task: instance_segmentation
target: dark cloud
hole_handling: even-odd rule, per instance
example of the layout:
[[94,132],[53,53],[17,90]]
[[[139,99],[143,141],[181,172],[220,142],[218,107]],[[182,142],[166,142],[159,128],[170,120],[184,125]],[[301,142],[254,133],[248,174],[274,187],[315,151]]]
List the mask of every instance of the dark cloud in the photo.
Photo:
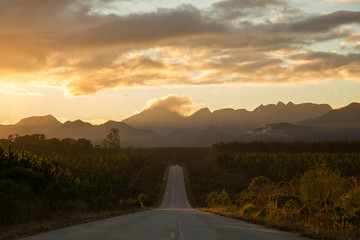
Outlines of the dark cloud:
[[346,24],[360,23],[360,11],[355,12],[349,11],[335,11],[337,12],[329,13],[324,15],[320,15],[310,16],[304,19],[298,21],[287,23],[283,23],[275,25],[274,26],[273,30],[290,32],[298,33],[296,32],[305,33],[317,33],[315,34],[326,32]]
[[[342,55],[337,53],[319,52],[315,52],[309,51],[309,52],[298,54],[291,57],[292,59],[305,61],[307,63],[299,64],[294,68],[294,72],[312,72],[321,73],[328,72],[333,73],[339,70],[350,70],[347,67],[353,68],[354,65],[360,66],[360,58],[360,54],[354,54]],[[358,70],[360,70],[360,67],[357,67]]]
[[264,8],[270,5],[275,6],[286,6],[288,5],[287,1],[281,0],[226,0],[224,1],[220,1],[216,3],[213,4],[214,7],[219,8],[227,9],[242,8]]
[[288,2],[283,0],[224,0],[213,4],[212,14],[223,19],[234,19],[251,15],[255,15],[259,16],[264,14],[264,12],[270,8],[280,8],[285,9],[289,7]]
[[77,43],[94,46],[111,44],[120,45],[136,45],[144,42],[150,44],[163,39],[171,39],[180,37],[225,32],[226,26],[211,19],[205,16],[198,10],[191,6],[184,5],[173,10],[161,9],[154,13],[134,14],[122,17],[118,16],[111,16],[101,23],[85,29],[81,31],[75,31],[70,33],[64,41],[70,44]]

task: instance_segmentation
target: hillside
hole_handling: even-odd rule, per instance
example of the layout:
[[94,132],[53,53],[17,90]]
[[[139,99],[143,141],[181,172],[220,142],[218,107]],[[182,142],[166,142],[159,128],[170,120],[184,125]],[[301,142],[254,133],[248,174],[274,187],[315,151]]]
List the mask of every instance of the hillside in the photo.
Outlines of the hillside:
[[321,140],[347,140],[360,139],[360,103],[353,103],[343,108],[332,110],[329,105],[308,103],[300,104],[294,104],[290,102],[286,104],[279,102],[278,104],[262,105],[252,111],[241,109],[222,109],[211,112],[208,108],[203,108],[187,117],[165,108],[147,109],[140,113],[128,118],[121,122],[111,121],[99,125],[95,125],[79,120],[62,123],[50,115],[25,118],[13,125],[0,125],[0,138],[8,138],[9,135],[44,134],[48,137],[61,139],[68,138],[78,139],[83,138],[91,140],[93,144],[100,144],[112,128],[117,128],[120,132],[122,146],[146,147],[179,146],[208,146],[221,141],[225,142],[238,141],[264,141],[281,140],[285,141],[294,140],[316,141]]

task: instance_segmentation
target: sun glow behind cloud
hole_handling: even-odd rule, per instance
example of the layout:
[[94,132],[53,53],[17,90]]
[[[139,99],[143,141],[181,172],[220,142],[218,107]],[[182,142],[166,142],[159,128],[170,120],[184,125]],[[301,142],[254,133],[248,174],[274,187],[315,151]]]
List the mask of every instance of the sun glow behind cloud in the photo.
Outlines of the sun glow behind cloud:
[[[204,10],[191,5],[181,5],[172,9],[159,9],[155,12],[135,13],[128,15],[107,15],[94,10],[94,6],[106,6],[106,1],[64,1],[56,0],[51,2],[15,0],[8,4],[12,9],[10,17],[6,7],[2,8],[1,35],[5,37],[0,40],[0,56],[2,60],[0,74],[4,82],[40,82],[51,86],[64,87],[70,95],[78,96],[92,94],[107,88],[142,86],[153,87],[175,85],[181,86],[244,83],[270,83],[318,81],[325,81],[338,79],[359,80],[360,53],[334,53],[307,49],[314,43],[323,43],[337,39],[345,45],[358,40],[358,34],[349,28],[348,24],[359,24],[360,12],[340,11],[317,15],[305,15],[288,1],[277,0],[267,1],[238,1],[230,0],[219,2]],[[254,21],[253,12],[263,12],[265,18],[267,9],[274,13],[281,14],[281,18],[269,20],[258,23]],[[287,53],[280,57],[273,52]],[[47,22],[41,21],[45,17],[50,17]],[[27,14],[22,14],[26,8]],[[36,14],[29,13],[34,10]]]
[[[224,94],[225,89],[252,89],[252,95],[245,95],[249,98],[262,91],[262,103],[270,102],[260,88],[265,87],[275,92],[271,102],[295,100],[281,98],[276,89],[282,89],[283,97],[296,86],[319,84],[327,85],[333,82],[345,81],[360,82],[360,12],[356,10],[360,3],[339,1],[315,1],[255,0],[169,1],[160,0],[150,5],[147,1],[77,0],[30,1],[24,0],[2,0],[0,6],[0,95],[26,101],[36,103],[33,109],[42,108],[45,115],[50,107],[45,108],[37,98],[42,98],[44,105],[52,103],[60,107],[62,103],[77,102],[83,104],[95,103],[95,98],[103,108],[105,103],[112,105],[104,96],[113,90],[111,95],[140,92],[147,97],[132,97],[131,110],[122,106],[122,116],[141,110],[144,103],[150,99],[165,100],[169,95],[188,96],[194,101],[211,105],[216,100],[219,108],[231,104],[236,107],[240,98],[237,94]],[[99,122],[110,117],[99,112],[86,117],[88,121]],[[216,99],[207,89],[216,89],[225,100]],[[250,107],[260,102],[252,99],[243,104]],[[55,98],[49,93],[58,90]],[[67,119],[74,119],[73,115],[63,116]],[[318,89],[319,96],[327,91]],[[190,110],[178,110],[187,115]],[[313,97],[304,101],[316,101]],[[75,108],[63,107],[64,111]],[[119,97],[120,101],[130,101]],[[85,112],[89,107],[81,107]]]
[[155,98],[148,101],[144,109],[145,110],[151,109],[154,110],[165,109],[169,111],[176,112],[185,116],[188,116],[192,114],[196,111],[200,109],[203,105],[202,103],[196,102],[193,98],[186,96],[180,96],[172,94],[161,98]]

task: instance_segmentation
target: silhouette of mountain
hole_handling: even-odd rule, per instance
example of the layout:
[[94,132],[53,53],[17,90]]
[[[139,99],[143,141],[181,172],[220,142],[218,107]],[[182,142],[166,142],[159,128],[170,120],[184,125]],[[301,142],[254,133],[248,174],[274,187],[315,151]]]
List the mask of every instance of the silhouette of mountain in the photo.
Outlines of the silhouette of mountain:
[[184,125],[186,129],[195,130],[195,129],[198,130],[208,126],[211,124],[211,111],[207,108],[202,108],[185,119],[185,125]]
[[326,104],[321,104],[305,103],[296,105],[291,102],[287,103],[286,106],[283,102],[279,102],[276,104],[270,104],[265,106],[261,105],[253,111],[252,119],[256,121],[261,124],[279,123],[281,122],[296,123],[306,119],[315,118],[320,116],[332,110],[330,106]]
[[218,142],[227,142],[234,141],[239,139],[239,137],[221,132],[208,131],[194,132],[188,132],[181,129],[176,129],[165,137],[165,141],[163,146],[173,146],[196,147],[206,147]]
[[99,125],[93,125],[89,123],[84,122],[79,120],[72,122],[68,121],[51,134],[53,138],[54,137],[61,138],[66,138],[68,137],[76,139],[81,138],[85,138],[91,140],[95,144],[100,144],[104,140],[106,136],[110,131],[111,128],[115,128],[119,129],[121,139],[121,146],[135,146],[139,147],[141,146],[146,147],[155,146],[162,143],[162,138],[151,130],[140,130],[132,127],[123,122],[109,121],[103,124]]
[[349,140],[360,139],[360,103],[353,103],[345,107],[330,111],[319,117],[313,119],[301,121],[295,125],[290,123],[268,124],[250,131],[241,137],[241,139],[246,141],[261,140],[303,140],[308,141],[331,140]]
[[324,126],[343,127],[343,128],[356,127],[360,127],[360,103],[351,103],[351,104],[345,107],[339,109],[333,110],[317,118],[312,119],[299,122],[300,125]]
[[290,123],[278,123],[274,124],[267,124],[265,125],[250,131],[241,137],[241,140],[246,141],[259,141],[257,140],[266,141],[279,141],[300,140],[311,141],[318,140],[322,140],[319,134],[323,130],[316,127],[295,125]]
[[187,117],[180,116],[177,112],[172,112],[165,108],[146,109],[142,112],[124,120],[127,124],[140,129],[151,129],[161,134],[165,135],[177,129],[182,129],[188,131],[200,131],[204,130],[211,125],[221,128],[224,133],[233,134],[242,134],[249,130],[253,129],[264,124],[271,123],[286,122],[295,123],[307,119],[318,117],[332,110],[330,106],[326,104],[320,104],[307,103],[296,105],[291,102],[287,104],[280,102],[277,104],[261,105],[252,112],[244,109],[239,109],[235,110],[230,108],[222,109],[211,112],[208,108],[204,108]]
[[17,123],[12,125],[0,125],[0,137],[2,138],[6,138],[10,135],[14,135],[17,134],[22,135],[39,133],[37,134],[46,134],[59,127],[62,124],[56,118],[51,115],[47,115],[45,116],[37,116],[25,118],[21,120]]
[[61,124],[61,122],[51,115],[48,115],[44,116],[39,116],[29,117],[21,120],[16,124],[17,126],[28,127],[32,127],[51,128],[55,128],[60,126]]
[[20,134],[18,135],[37,134],[44,134],[49,138],[71,138],[76,139],[83,138],[91,140],[95,144],[100,144],[109,132],[111,128],[117,128],[120,130],[121,140],[121,144],[124,146],[151,147],[163,144],[163,138],[150,130],[145,131],[133,128],[123,122],[108,121],[107,123],[99,125],[94,125],[80,120],[72,121],[68,121],[63,124],[54,117],[50,115],[45,116],[39,116],[22,119],[19,123],[11,125],[0,125],[0,138],[6,138],[10,135]]
[[124,146],[150,147],[162,145],[164,141],[162,137],[151,130],[141,130],[134,128],[123,122],[109,121],[105,123],[97,126],[98,137],[96,141],[101,142],[106,136],[110,131],[111,128],[115,128],[119,129],[121,141],[121,145]]
[[287,141],[294,140],[313,141],[336,140],[360,140],[360,128],[343,128],[325,127],[315,126],[297,125],[289,123],[279,123],[275,124],[267,124],[263,126],[250,131],[244,135],[239,138],[243,141]]
[[236,110],[229,108],[225,109],[223,109],[217,110],[212,113],[212,119],[211,124],[218,127],[222,128],[225,132],[238,134],[257,126],[257,123],[254,123],[251,118],[251,112],[248,111],[244,109],[240,109]]
[[163,134],[167,134],[178,127],[182,127],[184,123],[184,119],[181,115],[176,112],[172,112],[165,108],[161,108],[157,107],[159,108],[145,110],[138,114],[132,116],[122,121],[134,127],[141,129],[151,129],[159,133]]
[[95,125],[79,120],[62,123],[50,115],[25,118],[13,125],[0,125],[0,138],[6,138],[10,135],[17,134],[21,135],[30,134],[44,134],[48,137],[62,138],[85,138],[90,140],[95,144],[100,144],[113,127],[120,130],[121,146],[149,147],[172,146],[208,146],[214,143],[222,141],[226,142],[238,140],[248,141],[259,140],[303,140],[307,141],[324,140],[343,140],[360,139],[360,103],[353,103],[341,109],[332,110],[330,105],[307,103],[297,105],[290,102],[286,104],[280,102],[276,104],[261,105],[253,111],[248,111],[244,109],[222,109],[212,112],[207,108],[202,108],[190,116],[186,117],[163,108],[148,109],[121,122],[109,121],[100,125]]
[[95,128],[92,124],[78,120],[74,121],[68,121],[66,122],[56,129],[49,134],[49,137],[64,138],[71,138],[76,139],[81,138],[92,139],[92,134]]

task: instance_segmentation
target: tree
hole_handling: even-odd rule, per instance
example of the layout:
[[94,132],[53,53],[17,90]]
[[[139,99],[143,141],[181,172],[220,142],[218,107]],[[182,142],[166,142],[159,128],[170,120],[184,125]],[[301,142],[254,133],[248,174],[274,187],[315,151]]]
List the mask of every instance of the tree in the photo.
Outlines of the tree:
[[103,141],[102,144],[104,148],[119,149],[120,149],[120,138],[119,129],[115,128],[111,128],[109,133]]

